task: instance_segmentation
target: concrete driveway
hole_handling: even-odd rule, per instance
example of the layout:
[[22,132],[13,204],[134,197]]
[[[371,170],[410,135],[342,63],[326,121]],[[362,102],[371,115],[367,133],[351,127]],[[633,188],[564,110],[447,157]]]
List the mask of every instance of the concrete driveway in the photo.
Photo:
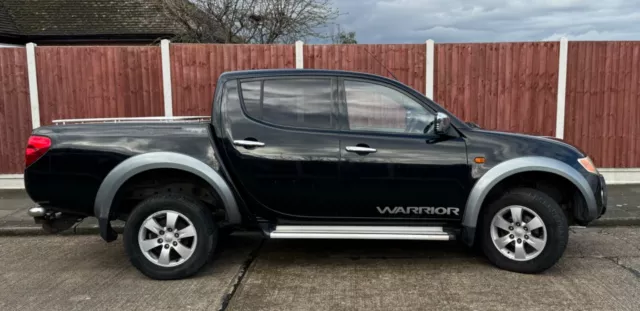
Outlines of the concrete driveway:
[[637,310],[640,303],[640,228],[635,227],[573,229],[566,254],[557,266],[540,275],[525,275],[503,271],[493,267],[482,257],[455,243],[380,241],[262,241],[258,234],[233,235],[205,271],[196,277],[185,280],[160,282],[147,279],[130,266],[120,241],[107,245],[96,236],[66,236],[0,237],[0,310],[148,310],[344,310]]

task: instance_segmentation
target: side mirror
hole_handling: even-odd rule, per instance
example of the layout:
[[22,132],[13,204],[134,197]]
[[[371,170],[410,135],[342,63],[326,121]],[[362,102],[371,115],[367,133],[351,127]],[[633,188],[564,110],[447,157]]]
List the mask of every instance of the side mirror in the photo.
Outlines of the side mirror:
[[450,127],[451,121],[449,117],[445,114],[441,112],[436,113],[435,128],[435,133],[439,135],[446,134],[448,131]]

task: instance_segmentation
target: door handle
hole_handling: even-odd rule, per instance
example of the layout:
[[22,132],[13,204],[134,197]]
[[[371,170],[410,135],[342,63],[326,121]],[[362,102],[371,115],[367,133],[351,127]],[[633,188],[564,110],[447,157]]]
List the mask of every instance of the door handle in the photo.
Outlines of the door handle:
[[377,150],[375,148],[356,146],[348,146],[344,148],[347,152],[362,153],[375,153]]
[[233,142],[235,146],[252,147],[262,147],[266,145],[262,142],[249,140],[234,140]]

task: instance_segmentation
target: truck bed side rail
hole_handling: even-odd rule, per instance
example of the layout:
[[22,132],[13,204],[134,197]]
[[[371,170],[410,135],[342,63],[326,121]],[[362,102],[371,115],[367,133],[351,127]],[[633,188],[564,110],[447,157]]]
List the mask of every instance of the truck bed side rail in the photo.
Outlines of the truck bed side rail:
[[74,119],[68,119],[54,120],[52,121],[54,125],[77,124],[106,123],[152,123],[165,122],[169,123],[180,122],[209,122],[211,118],[210,116],[177,116],[173,117],[131,117],[109,118],[96,118]]

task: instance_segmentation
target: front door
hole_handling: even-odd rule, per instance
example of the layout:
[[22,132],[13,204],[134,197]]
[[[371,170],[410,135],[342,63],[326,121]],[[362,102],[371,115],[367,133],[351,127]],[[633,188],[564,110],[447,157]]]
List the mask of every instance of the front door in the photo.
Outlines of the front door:
[[307,218],[322,215],[324,206],[332,204],[330,194],[339,187],[339,134],[337,130],[337,79],[330,77],[297,77],[287,77],[227,82],[223,96],[224,151],[228,160],[232,177],[239,183],[245,199],[262,218]]
[[344,216],[369,219],[401,220],[405,219],[424,220],[457,220],[461,218],[469,188],[469,171],[464,140],[452,129],[451,135],[435,135],[434,128],[435,112],[431,108],[398,89],[364,80],[344,79],[341,84],[341,119],[343,134],[340,140],[342,191],[343,199],[341,203]]

